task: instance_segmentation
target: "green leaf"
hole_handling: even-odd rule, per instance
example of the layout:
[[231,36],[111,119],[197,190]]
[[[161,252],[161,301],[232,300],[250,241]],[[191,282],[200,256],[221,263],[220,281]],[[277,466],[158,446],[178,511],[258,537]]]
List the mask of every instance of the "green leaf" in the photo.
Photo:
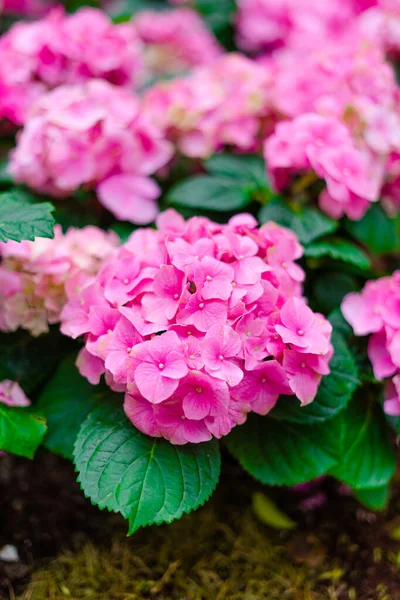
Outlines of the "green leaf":
[[37,412],[45,418],[49,427],[43,443],[46,448],[68,459],[72,459],[74,445],[81,426],[87,416],[107,394],[107,388],[100,386],[93,386],[83,377],[79,373],[75,365],[76,355],[68,357],[62,362],[54,375],[41,392],[36,407]]
[[336,272],[326,271],[317,275],[312,288],[312,292],[309,299],[313,301],[313,307],[326,314],[331,312],[340,307],[342,301],[345,295],[351,292],[359,291],[361,286],[357,278],[350,274],[342,272]]
[[56,326],[47,334],[42,335],[37,338],[31,336],[28,332],[19,329],[16,333],[0,334],[0,381],[6,379],[18,381],[28,396],[52,374],[63,357],[75,347],[75,343],[60,334]]
[[29,458],[33,458],[36,450],[39,447],[46,432],[46,424],[45,420],[31,413],[28,408],[13,408],[0,403],[0,450],[8,452]]
[[233,19],[236,6],[235,0],[194,0],[194,6],[202,16],[219,41],[229,49],[234,50],[234,42]]
[[265,162],[259,155],[242,155],[220,154],[216,154],[205,162],[205,166],[208,172],[215,176],[231,178],[242,184],[252,186],[263,188],[269,188],[270,186],[266,173]]
[[336,451],[336,443],[331,431],[330,421],[316,425],[302,425],[250,414],[245,424],[234,428],[226,439],[228,448],[241,464],[251,475],[264,484],[292,486],[309,481],[329,471],[337,462]]
[[385,509],[388,503],[390,494],[390,485],[385,485],[375,488],[365,489],[359,490],[355,492],[355,497],[364,505],[368,508],[377,511]]
[[264,494],[260,492],[255,492],[252,499],[252,503],[253,511],[258,519],[263,523],[279,530],[291,530],[296,528],[296,523],[286,515],[286,514],[279,510],[275,503]]
[[118,221],[111,226],[111,230],[112,230],[117,234],[121,241],[121,243],[125,243],[136,228],[133,224],[123,221]]
[[324,256],[328,256],[335,260],[346,262],[356,266],[359,268],[364,270],[369,268],[371,264],[367,255],[358,247],[352,243],[337,237],[330,237],[314,242],[310,245],[305,247],[304,254],[306,257],[319,258]]
[[36,237],[42,237],[53,238],[53,230],[54,220],[51,214],[54,208],[49,202],[36,203],[32,203],[22,200],[14,192],[5,192],[0,195],[0,242],[5,242],[8,240],[13,240],[19,242],[23,240],[29,240],[33,241]]
[[11,176],[8,172],[8,160],[7,158],[5,159],[1,159],[0,162],[0,185],[4,186],[11,185],[13,180]]
[[385,486],[393,475],[395,468],[395,456],[389,435],[389,431],[381,409],[377,404],[369,402],[360,393],[333,421],[329,421],[337,441],[339,463],[331,470],[331,474],[341,481],[347,484],[355,490],[370,489]]
[[316,239],[333,232],[337,229],[338,223],[329,218],[315,208],[296,206],[296,210],[292,209],[283,198],[275,197],[262,207],[258,214],[259,222],[264,223],[270,221],[274,221],[283,226],[290,228],[298,235],[300,242],[306,245]]
[[79,473],[79,480],[86,496],[101,508],[120,513],[129,521],[129,535],[142,526],[153,524],[169,523],[203,504],[209,498],[217,483],[220,471],[220,456],[218,443],[215,439],[207,443],[175,446],[160,438],[153,438],[143,435],[129,422],[121,408],[111,405],[104,405],[94,410],[87,418],[81,427],[75,447],[74,455],[76,467]]
[[251,195],[246,190],[239,186],[237,181],[224,177],[214,177],[206,175],[198,175],[187,179],[173,186],[170,190],[167,197],[168,201],[175,205],[180,206],[194,208],[203,210],[220,211],[224,212],[238,210],[245,208],[251,202]]
[[332,335],[332,343],[334,347],[334,354],[330,362],[331,373],[322,379],[317,395],[313,402],[306,406],[302,407],[297,399],[292,396],[280,398],[276,406],[270,414],[271,417],[288,421],[307,424],[326,421],[334,417],[346,407],[354,392],[360,384],[356,362],[343,336],[335,330]]
[[400,251],[400,215],[394,218],[390,218],[379,205],[374,204],[363,218],[358,221],[348,221],[346,226],[348,230],[355,239],[362,243],[375,255],[388,254],[395,253]]

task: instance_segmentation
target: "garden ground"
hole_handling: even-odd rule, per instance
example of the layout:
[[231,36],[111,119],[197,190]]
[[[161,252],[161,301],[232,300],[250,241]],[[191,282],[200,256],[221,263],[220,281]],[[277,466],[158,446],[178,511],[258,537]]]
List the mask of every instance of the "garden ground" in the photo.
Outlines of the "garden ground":
[[[378,515],[365,510],[350,497],[342,494],[330,480],[325,481],[321,491],[328,497],[321,507],[306,511],[301,508],[298,495],[288,490],[267,490],[247,477],[238,466],[227,457],[224,462],[222,482],[212,500],[203,508],[168,526],[145,528],[126,539],[127,525],[119,516],[100,512],[85,499],[77,486],[72,464],[43,452],[35,462],[8,456],[0,460],[0,548],[9,543],[18,549],[18,562],[0,562],[0,598],[8,600],[244,600],[400,600],[400,481],[398,481],[388,511]],[[252,499],[256,491],[262,491],[298,524],[295,530],[278,531],[261,523],[252,509]]]

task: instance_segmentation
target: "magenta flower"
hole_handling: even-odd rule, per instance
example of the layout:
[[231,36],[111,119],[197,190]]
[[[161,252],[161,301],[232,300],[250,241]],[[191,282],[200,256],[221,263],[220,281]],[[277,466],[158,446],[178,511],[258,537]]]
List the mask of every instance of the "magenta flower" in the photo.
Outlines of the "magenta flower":
[[131,351],[132,360],[139,362],[134,372],[134,381],[143,397],[156,405],[171,396],[177,388],[180,380],[187,375],[188,369],[184,357],[184,353],[183,346],[175,332],[168,332],[156,337],[149,341],[136,345]]
[[292,390],[289,386],[287,373],[278,362],[274,360],[270,360],[261,364],[254,369],[247,372],[242,380],[232,391],[233,396],[238,400],[246,401],[251,405],[251,410],[261,415],[266,415],[275,405],[278,399],[281,394],[291,394]]
[[85,346],[78,359],[79,370],[91,381],[98,381],[104,372],[107,383],[114,391],[125,391],[125,411],[132,423],[145,434],[166,439],[176,444],[195,443],[226,435],[236,426],[244,423],[250,410],[266,415],[282,394],[296,395],[303,404],[314,398],[322,376],[329,373],[331,326],[322,315],[315,314],[306,306],[300,287],[305,274],[295,262],[304,251],[293,233],[273,223],[268,223],[259,229],[252,215],[237,215],[222,226],[200,216],[186,221],[171,209],[157,218],[158,229],[137,229],[116,253],[105,261],[97,276],[71,298],[63,310],[63,331],[70,335],[85,334]]
[[17,382],[12,381],[8,380],[3,380],[0,384],[0,402],[9,406],[16,407],[25,407],[30,405],[31,403]]
[[240,336],[230,326],[213,326],[207,333],[204,339],[201,343],[202,353],[206,371],[216,378],[227,382],[230,387],[238,385],[243,377],[243,371],[234,360],[228,360],[238,356],[241,348],[241,343]]
[[303,300],[296,298],[291,298],[283,306],[280,313],[280,317],[283,325],[276,324],[275,328],[285,344],[293,345],[301,351],[316,354],[327,354],[329,347],[329,339],[325,336],[321,326],[326,324],[326,322],[318,319],[316,315],[306,305]]

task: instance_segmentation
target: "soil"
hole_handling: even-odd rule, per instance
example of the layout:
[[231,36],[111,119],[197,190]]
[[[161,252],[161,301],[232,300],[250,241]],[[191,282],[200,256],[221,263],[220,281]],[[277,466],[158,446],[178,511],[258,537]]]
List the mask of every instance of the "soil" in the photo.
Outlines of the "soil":
[[[62,459],[43,452],[33,462],[9,456],[0,459],[0,548],[9,543],[18,549],[18,562],[0,562],[0,600],[139,600],[144,599],[171,600],[400,600],[400,481],[396,483],[389,509],[380,515],[367,511],[329,479],[323,481],[304,503],[298,492],[263,488],[244,474],[237,464],[226,458],[220,483],[216,493],[206,506],[168,526],[146,528],[126,539],[127,525],[118,515],[101,512],[86,500],[76,483],[72,465]],[[252,510],[252,496],[257,491],[262,491],[298,524],[296,531],[278,531],[262,524]]]

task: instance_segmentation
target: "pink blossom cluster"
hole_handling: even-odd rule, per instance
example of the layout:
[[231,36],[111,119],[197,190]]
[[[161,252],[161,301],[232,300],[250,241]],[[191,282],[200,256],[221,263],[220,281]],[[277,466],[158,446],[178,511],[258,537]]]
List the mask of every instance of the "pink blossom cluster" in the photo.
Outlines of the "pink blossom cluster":
[[45,14],[54,4],[53,0],[0,0],[0,15],[3,14],[18,15],[26,18],[33,17],[39,17]]
[[210,65],[196,68],[186,78],[179,78],[156,85],[145,95],[144,102],[146,110],[152,117],[166,132],[169,138],[175,142],[181,152],[190,157],[203,158],[208,156],[227,145],[237,149],[249,151],[255,148],[259,142],[262,117],[268,113],[268,91],[270,83],[270,76],[267,70],[254,61],[239,54],[225,54]]
[[189,8],[177,8],[165,11],[144,10],[137,13],[132,22],[144,46],[144,56],[146,67],[150,74],[174,74],[185,71],[193,66],[211,64],[222,54],[222,49],[211,32],[206,27],[198,13]]
[[238,0],[237,31],[238,46],[249,52],[270,52],[283,47],[293,50],[317,49],[322,47],[329,41],[340,45],[355,37],[359,36],[382,48],[390,54],[398,54],[400,50],[400,5],[398,0],[333,0],[316,2],[310,0]]
[[[274,132],[265,142],[265,156],[269,172],[278,190],[287,187],[295,177],[311,172],[326,182],[326,187],[319,199],[321,209],[334,218],[338,218],[345,214],[352,219],[360,219],[368,209],[371,202],[378,200],[386,183],[390,165],[395,166],[394,157],[400,153],[400,125],[399,92],[393,68],[387,63],[381,50],[353,39],[347,44],[336,46],[327,44],[319,50],[303,52],[279,51],[264,62],[271,75],[271,109],[284,120],[279,122]],[[390,196],[391,188],[385,192]]]
[[95,385],[103,373],[112,389],[125,392],[125,412],[134,425],[144,433],[169,440],[173,443],[200,442],[225,435],[236,425],[244,422],[249,410],[264,415],[272,409],[281,394],[295,395],[304,406],[315,398],[322,375],[329,373],[331,325],[323,316],[312,312],[301,295],[304,272],[295,262],[303,253],[294,233],[271,222],[258,229],[254,218],[247,214],[236,215],[225,225],[216,224],[203,217],[195,217],[186,221],[176,211],[168,210],[157,218],[158,229],[137,229],[113,258],[102,268],[94,282],[70,299],[62,311],[62,332],[74,338],[84,335],[86,343],[78,358],[79,371]]
[[[25,407],[30,405],[31,403],[18,383],[10,380],[4,380],[0,382],[0,402],[8,406],[15,407]],[[0,451],[0,457],[2,454]]]
[[342,312],[357,336],[371,335],[368,344],[368,355],[371,361],[376,379],[381,381],[392,378],[386,385],[384,409],[387,414],[400,416],[400,271],[396,271],[391,277],[386,277],[373,281],[369,281],[360,293],[352,293],[346,296],[342,304]]
[[91,80],[82,85],[60,86],[42,97],[36,104],[24,129],[19,132],[16,149],[12,152],[9,169],[15,180],[41,192],[63,198],[82,186],[86,189],[95,189],[101,203],[118,218],[140,224],[152,222],[159,210],[156,200],[160,192],[158,185],[150,176],[167,163],[173,154],[173,146],[164,139],[162,131],[145,115],[137,98],[129,92],[102,80]]
[[67,15],[59,6],[42,19],[31,23],[18,22],[5,34],[0,38],[0,119],[6,119],[19,125],[24,123],[31,106],[44,92],[62,84],[78,84],[93,78],[102,78],[116,85],[133,88],[140,82],[143,69],[142,45],[133,26],[129,24],[114,24],[103,11],[91,8],[82,8],[72,15]]
[[[312,0],[251,0],[238,0],[237,35],[239,46],[248,51],[270,51],[284,46],[300,48],[323,46],[327,39],[340,39],[346,29],[353,23],[359,9],[357,0],[333,0],[316,2]],[[370,3],[368,0],[362,4]]]
[[91,283],[101,264],[116,251],[119,240],[117,236],[92,226],[88,226],[80,230],[71,228],[64,235],[60,227],[56,225],[54,239],[37,238],[34,242],[24,241],[20,243],[12,241],[0,244],[0,331],[9,332],[21,327],[27,330],[35,337],[47,331],[50,324],[59,322],[61,311],[68,298],[82,288]]

